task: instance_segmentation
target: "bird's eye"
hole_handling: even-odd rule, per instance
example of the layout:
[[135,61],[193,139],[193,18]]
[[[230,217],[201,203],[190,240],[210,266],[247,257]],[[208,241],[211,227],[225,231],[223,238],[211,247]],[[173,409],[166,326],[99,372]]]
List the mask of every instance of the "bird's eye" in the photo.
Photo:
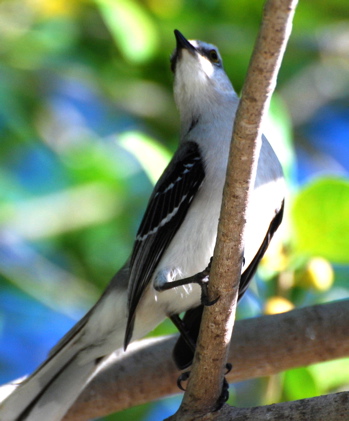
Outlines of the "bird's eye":
[[209,51],[209,58],[212,62],[217,63],[219,62],[219,57],[216,50],[213,49]]

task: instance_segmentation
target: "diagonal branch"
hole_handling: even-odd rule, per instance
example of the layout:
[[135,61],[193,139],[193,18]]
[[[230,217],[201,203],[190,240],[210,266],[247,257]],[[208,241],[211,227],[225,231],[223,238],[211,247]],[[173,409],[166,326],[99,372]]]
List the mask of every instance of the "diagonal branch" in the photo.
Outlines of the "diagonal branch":
[[[286,313],[238,321],[235,326],[229,356],[234,368],[227,377],[230,382],[236,382],[252,378],[272,375],[288,369],[349,356],[349,337],[348,332],[349,300],[299,309]],[[179,374],[172,360],[171,352],[178,336],[165,337],[167,338],[148,339],[131,344],[129,353],[119,355],[113,354],[108,362],[87,387],[69,412],[63,421],[80,421],[101,416],[164,397],[170,394],[180,393],[175,383]]]
[[220,414],[214,415],[209,419],[217,421],[263,421],[267,420],[272,421],[284,420],[291,421],[302,421],[306,420],[317,421],[335,421],[347,419],[349,411],[349,392],[342,392],[340,393],[332,394],[300,400],[252,408],[243,408],[239,409],[233,408],[227,406],[222,410]]

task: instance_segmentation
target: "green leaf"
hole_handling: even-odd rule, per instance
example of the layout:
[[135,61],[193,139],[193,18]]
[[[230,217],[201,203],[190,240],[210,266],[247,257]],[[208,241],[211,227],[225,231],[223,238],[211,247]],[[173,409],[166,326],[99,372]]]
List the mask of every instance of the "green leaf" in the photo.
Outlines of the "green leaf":
[[317,385],[321,390],[321,394],[329,393],[344,385],[348,383],[349,375],[349,358],[324,362],[313,365],[309,367],[309,370],[312,374],[316,380]]
[[335,178],[324,178],[317,180],[306,186],[303,190],[298,193],[293,205],[292,212],[294,241],[298,252],[310,255],[323,257],[335,263],[349,263],[349,181],[345,179]]
[[302,368],[304,367],[289,370],[285,373],[284,382],[284,392],[286,400],[297,400],[307,398],[309,398],[320,395],[320,391],[317,385],[313,376],[308,368]]
[[96,3],[99,7],[106,24],[119,47],[126,58],[132,62],[139,63],[149,60],[154,54],[158,43],[158,39],[154,24],[147,11],[137,2],[130,0],[120,0],[116,1],[110,0],[96,0]]

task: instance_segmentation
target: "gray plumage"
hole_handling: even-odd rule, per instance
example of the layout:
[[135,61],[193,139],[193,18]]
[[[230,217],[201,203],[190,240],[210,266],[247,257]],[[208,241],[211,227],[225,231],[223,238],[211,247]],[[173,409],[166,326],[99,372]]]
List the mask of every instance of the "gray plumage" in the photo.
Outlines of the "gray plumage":
[[[161,292],[156,291],[153,287],[196,274],[206,268],[213,253],[215,242],[234,116],[238,103],[238,98],[223,68],[219,52],[215,46],[199,41],[188,41],[177,31],[177,46],[171,62],[175,76],[174,83],[174,95],[180,116],[181,131],[179,148],[154,189],[138,234],[131,257],[125,265],[114,277],[99,301],[87,314],[52,350],[47,360],[0,405],[0,421],[25,420],[29,421],[60,420],[74,402],[104,357],[133,340],[140,338],[157,326],[164,318],[200,305],[201,290],[197,285],[188,285]],[[281,208],[284,195],[283,176],[280,164],[268,141],[263,137],[259,156],[255,187],[248,213],[245,252],[245,268],[252,261],[265,237],[270,223]]]

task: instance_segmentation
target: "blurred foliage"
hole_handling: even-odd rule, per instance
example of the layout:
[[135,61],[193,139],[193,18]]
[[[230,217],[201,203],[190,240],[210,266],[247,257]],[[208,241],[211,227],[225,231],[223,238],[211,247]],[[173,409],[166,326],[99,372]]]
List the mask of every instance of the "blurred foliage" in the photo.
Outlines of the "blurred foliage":
[[[241,89],[262,14],[263,1],[167,0],[0,0],[0,298],[0,365],[1,383],[31,371],[43,360],[48,350],[95,301],[113,274],[123,263],[130,252],[135,233],[154,182],[171,156],[178,139],[178,118],[172,98],[172,79],[168,59],[174,46],[173,29],[178,28],[188,37],[206,40],[219,46],[227,71],[237,90]],[[273,242],[254,283],[239,307],[239,317],[248,317],[285,310],[290,308],[349,297],[348,204],[349,134],[349,14],[346,0],[299,2],[293,32],[283,63],[265,131],[284,165],[290,191],[283,227]],[[297,399],[348,387],[347,361],[335,361],[289,371],[280,375],[241,383],[231,387],[231,402],[235,405],[255,405],[285,399]],[[108,420],[160,420],[174,412],[179,403],[178,398],[171,398],[155,405],[149,404],[107,417]],[[173,329],[166,323],[156,331],[163,333]]]
[[299,193],[294,203],[292,214],[294,219],[293,223],[296,246],[300,251],[313,255],[318,255],[323,256],[332,261],[338,263],[348,263],[349,237],[349,180],[329,178],[323,178],[311,183]]

